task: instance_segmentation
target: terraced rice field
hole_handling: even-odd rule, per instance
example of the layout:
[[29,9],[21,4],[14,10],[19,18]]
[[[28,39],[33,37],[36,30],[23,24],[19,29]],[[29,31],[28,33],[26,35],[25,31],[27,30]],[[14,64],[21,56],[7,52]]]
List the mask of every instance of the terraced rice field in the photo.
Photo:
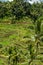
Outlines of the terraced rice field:
[[[34,39],[35,31],[33,23],[29,23],[29,22],[25,24],[23,23],[19,24],[21,23],[15,24],[0,24],[0,65],[8,65],[8,58],[9,56],[8,51],[4,50],[7,48],[8,50],[9,46],[12,47],[16,46],[18,55],[20,55],[20,59],[18,63],[16,64],[19,65],[28,65],[29,60],[30,62],[30,56],[31,58],[30,53],[30,52],[28,48],[30,44],[34,44],[32,45],[36,44],[34,43],[35,37]],[[42,41],[39,51],[39,53],[36,58],[36,60],[35,58],[31,64],[32,65],[43,65],[43,44],[42,46],[43,42]],[[42,27],[42,32],[43,30],[43,25]],[[31,41],[30,42],[30,40],[31,40]],[[34,47],[35,49],[35,46]]]

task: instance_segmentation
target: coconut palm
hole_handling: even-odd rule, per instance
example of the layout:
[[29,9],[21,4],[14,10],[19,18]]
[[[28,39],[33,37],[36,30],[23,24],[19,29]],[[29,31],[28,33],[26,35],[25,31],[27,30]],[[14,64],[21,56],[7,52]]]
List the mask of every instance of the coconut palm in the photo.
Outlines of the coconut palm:
[[[33,44],[30,44],[30,46],[29,46],[30,56],[31,56],[30,58],[32,59],[30,60],[29,65],[31,64],[36,57],[37,55],[39,50],[39,45],[41,44],[41,41],[40,38],[42,36],[42,33],[41,33],[41,21],[43,20],[41,18],[37,20],[35,24],[35,35],[34,38],[35,38],[35,42],[33,42],[33,43],[36,43],[33,45]],[[35,49],[33,49],[34,46],[35,45]],[[34,53],[34,51],[36,52]],[[32,43],[32,40],[31,43]],[[33,49],[33,50],[32,49]],[[36,50],[36,51],[35,51]]]
[[35,26],[35,39],[37,50],[38,52],[38,47],[41,43],[41,39],[40,38],[42,35],[41,28],[42,18],[41,18],[37,20]]

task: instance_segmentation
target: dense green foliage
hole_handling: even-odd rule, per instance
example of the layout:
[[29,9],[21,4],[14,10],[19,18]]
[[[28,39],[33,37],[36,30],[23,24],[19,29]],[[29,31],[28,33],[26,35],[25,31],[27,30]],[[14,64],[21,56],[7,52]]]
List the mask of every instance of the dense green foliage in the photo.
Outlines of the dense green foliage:
[[[12,18],[15,19],[19,19],[24,17],[25,16],[31,17],[34,21],[34,22],[41,16],[43,16],[43,3],[36,3],[35,5],[35,3],[31,5],[30,3],[26,1],[25,3],[24,0],[15,0],[11,2],[0,2],[0,18],[3,18],[8,17],[6,18],[12,17],[11,20]],[[15,17],[16,18],[14,18],[14,17]]]
[[30,3],[26,1],[25,3],[24,0],[15,0],[11,2],[0,2],[0,65],[43,65],[43,3],[35,3],[31,5]]

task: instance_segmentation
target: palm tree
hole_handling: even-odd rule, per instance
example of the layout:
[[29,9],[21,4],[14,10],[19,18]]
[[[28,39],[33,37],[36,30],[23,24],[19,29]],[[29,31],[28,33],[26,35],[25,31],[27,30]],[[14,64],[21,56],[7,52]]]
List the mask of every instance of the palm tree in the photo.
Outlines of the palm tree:
[[38,48],[40,44],[40,39],[41,27],[41,21],[37,21],[36,23],[35,30],[35,39],[36,51],[36,56],[38,53],[38,49],[40,48]]
[[15,46],[13,47],[9,47],[9,56],[8,61],[8,65],[17,65],[19,57],[17,50],[17,47]]
[[41,29],[41,23],[42,19],[40,17],[40,19],[36,21],[35,28],[35,37],[36,49],[36,53],[37,53],[39,48],[38,48],[41,43],[40,37],[42,36]]
[[39,46],[41,43],[40,37],[42,36],[41,29],[41,20],[43,19],[40,19],[36,21],[35,26],[35,44],[36,50],[35,54],[33,50],[32,52],[32,50],[34,46],[33,47],[31,43],[29,47],[29,48],[31,59],[29,63],[29,65],[31,64],[36,57],[38,53],[39,49]]

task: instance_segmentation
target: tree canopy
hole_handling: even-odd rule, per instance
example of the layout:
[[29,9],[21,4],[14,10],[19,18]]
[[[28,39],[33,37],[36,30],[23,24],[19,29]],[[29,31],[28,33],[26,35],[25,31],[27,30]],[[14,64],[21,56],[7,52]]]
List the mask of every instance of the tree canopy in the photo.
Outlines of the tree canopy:
[[43,3],[42,2],[40,3],[33,3],[32,5],[28,2],[27,1],[27,0],[26,1],[22,0],[15,0],[11,2],[0,2],[0,18],[7,17],[13,17],[14,16],[18,19],[22,18],[24,16],[30,16],[34,21],[34,22],[41,16],[43,16]]

